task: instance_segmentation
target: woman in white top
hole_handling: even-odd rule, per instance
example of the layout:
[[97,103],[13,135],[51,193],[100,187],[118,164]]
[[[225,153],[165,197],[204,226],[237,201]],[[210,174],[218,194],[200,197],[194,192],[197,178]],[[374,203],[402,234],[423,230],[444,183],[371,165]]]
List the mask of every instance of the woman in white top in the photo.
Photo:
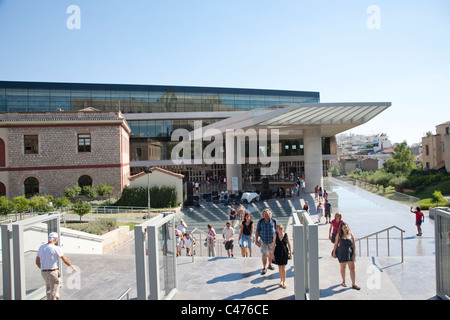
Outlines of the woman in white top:
[[320,201],[319,203],[316,210],[318,217],[318,221],[317,221],[319,224],[322,217],[323,213],[323,209],[322,204]]
[[187,227],[187,226],[183,219],[180,219],[180,220],[177,226],[178,230],[180,230],[182,234],[185,234]]

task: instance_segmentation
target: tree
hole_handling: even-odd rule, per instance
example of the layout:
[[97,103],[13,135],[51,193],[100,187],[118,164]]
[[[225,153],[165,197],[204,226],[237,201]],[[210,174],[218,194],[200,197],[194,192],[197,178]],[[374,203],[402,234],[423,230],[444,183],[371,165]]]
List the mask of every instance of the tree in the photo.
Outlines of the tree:
[[62,197],[54,200],[54,207],[57,208],[69,208],[71,204],[71,201],[66,197]]
[[[51,199],[47,196],[34,196],[34,197],[30,199],[30,204],[34,211],[37,212],[49,212],[53,209],[52,208],[50,204],[51,201],[48,201]],[[51,200],[53,198],[52,196]]]
[[5,196],[1,196],[0,199],[0,215],[6,215],[12,212],[12,207],[10,202]]
[[23,196],[20,196],[13,198],[11,202],[12,208],[14,211],[18,212],[22,212],[30,210],[30,200],[25,197],[25,195],[21,195]]
[[413,171],[411,170],[417,169],[414,160],[414,156],[411,151],[405,140],[404,142],[397,144],[394,150],[394,156],[390,159],[384,162],[383,166],[387,173],[400,174],[407,176]]
[[82,218],[82,217],[91,211],[91,207],[89,203],[85,201],[80,200],[72,206],[72,210],[78,215],[80,216],[80,223]]

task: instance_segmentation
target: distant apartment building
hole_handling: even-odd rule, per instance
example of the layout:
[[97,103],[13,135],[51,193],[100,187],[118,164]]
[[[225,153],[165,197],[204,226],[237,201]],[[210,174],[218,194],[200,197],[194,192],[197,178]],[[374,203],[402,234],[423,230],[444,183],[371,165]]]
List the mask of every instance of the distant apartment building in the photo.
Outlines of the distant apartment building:
[[436,135],[430,134],[422,138],[422,158],[424,170],[437,170],[441,169],[445,167],[448,173],[450,172],[450,121],[445,122],[436,126]]
[[339,154],[344,156],[363,155],[368,155],[378,153],[385,149],[388,149],[392,147],[392,144],[385,133],[380,133],[382,134],[370,135],[342,134],[338,135],[336,139],[339,150]]
[[383,168],[383,163],[392,157],[393,153],[393,146],[385,133],[373,135],[342,134],[335,137],[338,148],[338,154],[339,166],[341,173],[348,173],[357,168],[367,171],[375,171],[380,168]]
[[53,112],[18,112],[0,113],[0,194],[11,198],[23,195],[29,197],[36,194],[48,194],[57,197],[63,196],[66,188],[89,185],[94,187],[103,182],[111,186],[115,195],[120,194],[124,186],[129,185],[130,167],[130,129],[122,114],[114,111],[103,112],[89,108],[74,112],[57,111]]

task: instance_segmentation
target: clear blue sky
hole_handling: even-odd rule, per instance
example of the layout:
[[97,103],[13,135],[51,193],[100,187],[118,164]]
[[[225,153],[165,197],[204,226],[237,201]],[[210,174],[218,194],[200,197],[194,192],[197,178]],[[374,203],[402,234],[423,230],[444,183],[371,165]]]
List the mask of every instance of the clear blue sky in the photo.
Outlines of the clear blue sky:
[[[450,119],[450,0],[410,0],[406,1],[380,0],[319,0],[315,1],[287,0],[168,0],[162,1],[140,0],[124,1],[106,0],[0,0],[0,80],[184,85],[320,91],[322,102],[392,102],[392,107],[368,123],[350,132],[366,134],[386,132],[393,143],[406,140],[410,144],[420,141],[426,131],[435,131],[435,126]],[[70,14],[65,11],[71,5],[78,5],[81,10],[81,29],[70,30],[65,23]],[[366,21],[374,15],[366,11],[373,4],[379,8],[380,29],[369,29]]]

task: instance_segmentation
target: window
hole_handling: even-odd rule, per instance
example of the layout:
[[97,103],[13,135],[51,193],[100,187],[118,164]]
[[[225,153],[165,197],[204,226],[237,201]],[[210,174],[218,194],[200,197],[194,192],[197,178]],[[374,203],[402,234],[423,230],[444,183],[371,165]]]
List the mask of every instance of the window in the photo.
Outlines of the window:
[[87,175],[83,175],[78,179],[78,183],[79,187],[83,188],[85,186],[91,186],[92,188],[92,179],[91,177]]
[[91,152],[91,135],[89,134],[78,134],[78,152]]
[[32,177],[28,177],[24,182],[25,196],[28,198],[30,198],[34,196],[35,195],[39,194],[39,182],[36,178]]
[[426,149],[425,153],[428,157],[429,153],[429,145],[425,145],[425,151]]
[[38,135],[25,135],[24,138],[24,153],[27,154],[37,154],[39,153],[38,142]]

